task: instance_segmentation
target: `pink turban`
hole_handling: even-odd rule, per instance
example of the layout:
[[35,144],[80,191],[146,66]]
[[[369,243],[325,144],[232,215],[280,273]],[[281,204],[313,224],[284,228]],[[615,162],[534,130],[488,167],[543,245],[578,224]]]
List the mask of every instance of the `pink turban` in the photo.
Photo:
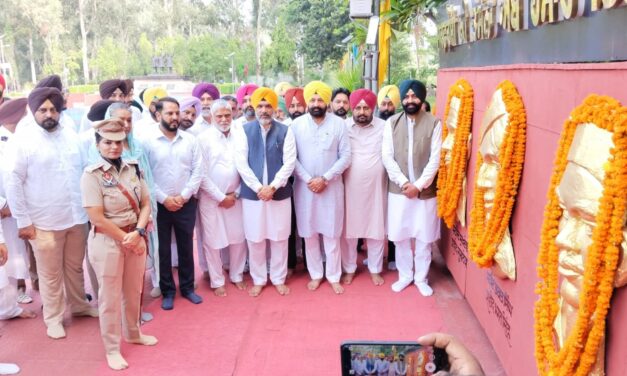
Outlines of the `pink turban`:
[[4,76],[1,73],[0,75],[0,86],[2,89],[2,90],[6,88],[6,84]]
[[371,91],[367,89],[362,88],[352,92],[349,99],[351,108],[353,111],[357,105],[358,105],[363,99],[370,109],[374,110],[376,106],[377,102],[377,98],[376,94]]
[[192,91],[192,95],[197,98],[200,99],[203,94],[207,93],[211,96],[214,101],[220,98],[220,94],[219,90],[215,85],[211,83],[201,82],[194,87]]
[[254,91],[259,87],[253,83],[249,83],[240,87],[237,91],[236,95],[239,105],[243,105],[242,104],[244,100],[244,97],[252,95]]
[[187,97],[180,101],[180,112],[184,112],[186,110],[191,107],[194,107],[196,110],[196,115],[200,116],[202,109],[201,103],[199,99],[196,97]]

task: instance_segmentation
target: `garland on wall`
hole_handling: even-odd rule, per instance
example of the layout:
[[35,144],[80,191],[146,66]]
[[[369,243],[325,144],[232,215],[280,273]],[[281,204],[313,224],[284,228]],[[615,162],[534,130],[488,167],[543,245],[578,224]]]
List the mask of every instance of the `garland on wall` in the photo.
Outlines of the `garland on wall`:
[[[627,203],[627,110],[617,100],[605,96],[591,95],[572,112],[563,129],[551,179],[547,204],[545,208],[537,270],[540,279],[536,288],[539,298],[535,305],[535,354],[539,372],[543,375],[587,375],[596,362],[601,342],[604,338],[606,318],[608,312],[623,239],[623,230]],[[568,155],[578,124],[592,123],[601,128],[613,133],[612,138],[614,144],[609,162],[605,165],[605,175],[596,223],[592,233],[592,244],[588,247],[585,261],[582,292],[579,298],[579,307],[575,325],[559,350],[555,349],[556,340],[554,336],[553,325],[559,310],[559,279],[558,264],[559,250],[555,241],[562,212],[556,190],[564,174],[568,161]]]
[[508,116],[508,123],[504,137],[498,152],[499,168],[495,191],[493,206],[488,219],[486,215],[484,196],[486,189],[481,187],[477,184],[479,171],[484,161],[481,152],[477,152],[477,160],[475,172],[475,184],[472,209],[470,214],[469,235],[468,243],[471,259],[482,268],[491,267],[494,263],[494,257],[505,232],[508,228],[522,172],[525,154],[526,134],[526,114],[522,100],[514,84],[510,80],[505,80],[498,85],[497,90],[501,90],[503,100]]
[[[468,81],[462,78],[456,81],[450,88],[444,115],[445,122],[449,121],[452,99],[457,98],[459,105],[457,110],[456,124],[450,126],[455,129],[453,146],[451,150],[442,150],[438,175],[437,189],[438,216],[443,219],[448,228],[452,228],[455,222],[465,179],[468,157],[468,142],[471,130],[473,114],[473,89]],[[442,131],[442,139],[445,140],[449,134],[449,124],[445,124]],[[447,158],[450,162],[446,162]]]

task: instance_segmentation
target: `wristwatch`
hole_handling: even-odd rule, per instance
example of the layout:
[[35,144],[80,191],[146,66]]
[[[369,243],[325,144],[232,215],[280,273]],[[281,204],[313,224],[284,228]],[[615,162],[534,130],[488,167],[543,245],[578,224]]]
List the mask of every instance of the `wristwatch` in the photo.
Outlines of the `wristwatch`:
[[146,232],[146,230],[144,228],[139,227],[135,228],[136,229],[134,230],[138,232],[141,237],[145,236]]

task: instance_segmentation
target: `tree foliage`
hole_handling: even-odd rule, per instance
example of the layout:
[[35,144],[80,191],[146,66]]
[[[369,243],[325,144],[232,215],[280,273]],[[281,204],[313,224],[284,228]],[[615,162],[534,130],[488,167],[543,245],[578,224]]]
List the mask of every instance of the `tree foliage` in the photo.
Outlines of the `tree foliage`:
[[304,55],[308,64],[321,66],[328,61],[339,61],[344,53],[344,48],[341,41],[352,32],[354,27],[350,21],[348,4],[348,0],[288,0],[286,11],[286,16],[292,32],[298,39],[297,44],[299,52]]

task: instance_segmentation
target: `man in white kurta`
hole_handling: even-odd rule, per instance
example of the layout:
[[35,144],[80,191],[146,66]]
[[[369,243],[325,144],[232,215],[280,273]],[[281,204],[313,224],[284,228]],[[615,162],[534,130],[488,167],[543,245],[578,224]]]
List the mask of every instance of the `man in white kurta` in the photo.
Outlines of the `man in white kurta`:
[[202,231],[203,244],[202,249],[207,262],[211,286],[217,296],[226,296],[225,281],[220,253],[221,249],[229,247],[229,278],[240,290],[246,287],[242,277],[246,260],[246,251],[242,212],[242,205],[239,199],[240,179],[235,163],[236,136],[231,129],[231,106],[225,100],[216,100],[212,106],[212,115],[213,127],[200,135],[197,140],[203,155],[203,178],[198,195],[199,199],[199,214],[201,218],[202,228],[197,227],[197,231]]
[[10,208],[6,200],[6,191],[5,186],[8,178],[7,161],[8,157],[7,152],[7,146],[12,137],[18,123],[26,112],[27,102],[26,97],[5,102],[0,108],[0,220],[7,246],[10,251],[9,261],[4,268],[11,282],[12,288],[20,290],[18,296],[19,303],[28,303],[32,302],[32,298],[24,293],[25,287],[15,286],[19,279],[23,281],[29,278],[29,256],[25,241],[19,238],[18,233],[17,221],[12,217]]
[[342,174],[350,164],[351,150],[344,120],[332,114],[327,113],[327,108],[330,102],[331,90],[329,86],[319,81],[313,81],[304,87],[304,97],[308,105],[308,113],[294,120],[290,128],[294,133],[298,155],[295,171],[296,178],[294,190],[298,233],[305,239],[307,264],[311,279],[307,287],[312,291],[318,288],[325,273],[319,239],[322,234],[326,258],[326,277],[335,292],[341,294],[344,290],[340,283],[341,271],[341,259],[340,240],[344,223],[344,185],[342,179]]
[[296,162],[296,149],[293,135],[288,127],[273,120],[272,115],[278,103],[278,96],[269,88],[262,87],[255,90],[250,98],[255,109],[257,120],[245,124],[242,132],[237,132],[241,135],[236,156],[236,165],[242,179],[241,193],[243,208],[245,235],[248,243],[250,272],[254,285],[249,291],[250,296],[258,296],[267,282],[268,273],[266,252],[268,240],[271,248],[270,263],[270,279],[280,295],[288,295],[289,289],[285,283],[287,274],[288,240],[291,228],[291,202],[292,188],[288,180],[292,173]]
[[[440,158],[442,123],[429,113],[419,110],[426,97],[425,85],[415,80],[406,80],[401,83],[400,88],[402,103],[404,111],[389,118],[384,128],[382,151],[383,162],[389,175],[388,216],[388,238],[396,244],[396,262],[399,273],[399,280],[392,285],[392,291],[399,292],[413,282],[423,296],[431,296],[433,291],[426,280],[431,260],[430,244],[440,237],[440,222],[437,216],[436,185]],[[415,239],[415,256],[412,257],[411,239]]]
[[29,107],[34,115],[34,122],[18,128],[10,144],[8,181],[6,186],[7,196],[12,213],[17,222],[19,237],[31,240],[38,268],[40,290],[43,306],[43,314],[48,336],[54,339],[64,338],[66,334],[63,325],[66,296],[74,315],[98,316],[98,311],[90,306],[85,299],[84,280],[82,265],[86,246],[88,228],[86,211],[81,207],[80,181],[83,165],[76,132],[63,127],[58,122],[64,99],[57,88],[38,88],[31,92],[28,99]]
[[343,173],[345,193],[345,217],[344,242],[342,246],[342,268],[344,272],[343,283],[351,284],[357,268],[357,243],[359,238],[367,239],[368,245],[368,267],[374,285],[382,285],[384,281],[380,274],[382,270],[384,247],[386,235],[385,222],[387,206],[387,173],[383,165],[381,153],[383,134],[385,122],[378,118],[374,118],[374,112],[376,105],[376,95],[368,89],[359,89],[350,94],[350,103],[352,111],[352,117],[346,120],[351,149],[351,166]]

